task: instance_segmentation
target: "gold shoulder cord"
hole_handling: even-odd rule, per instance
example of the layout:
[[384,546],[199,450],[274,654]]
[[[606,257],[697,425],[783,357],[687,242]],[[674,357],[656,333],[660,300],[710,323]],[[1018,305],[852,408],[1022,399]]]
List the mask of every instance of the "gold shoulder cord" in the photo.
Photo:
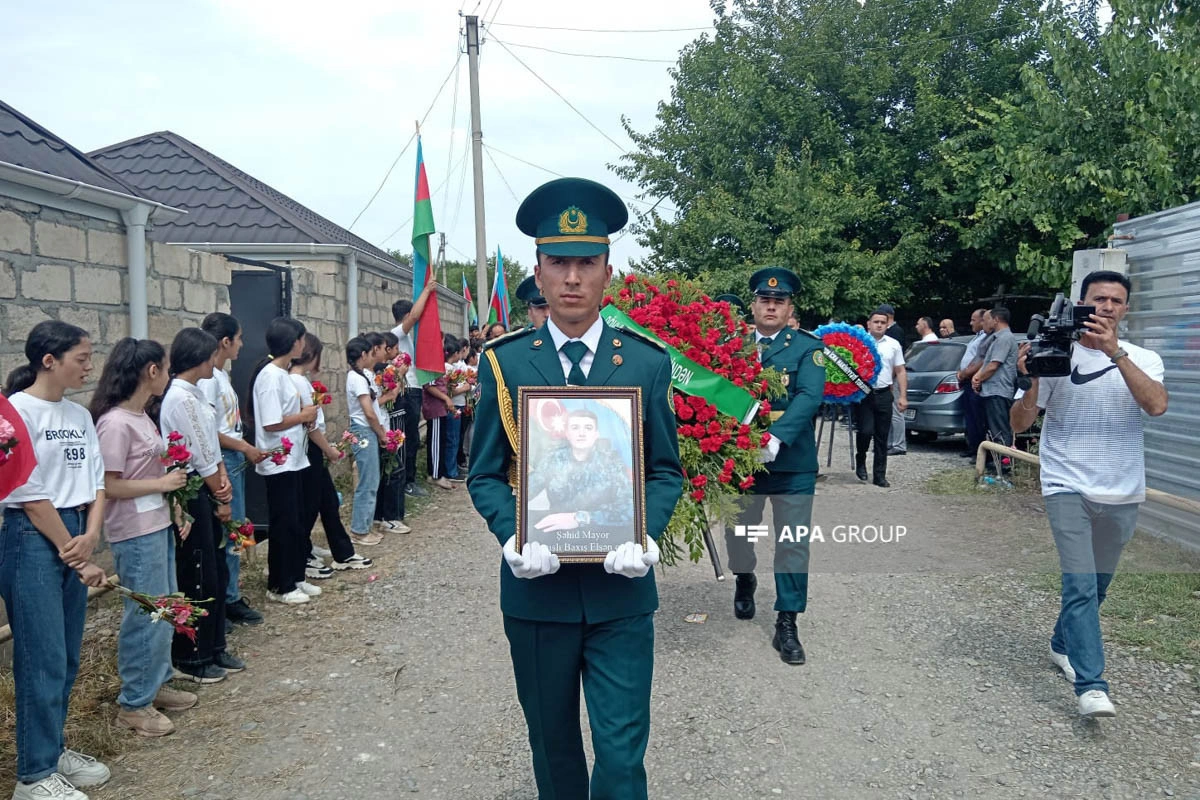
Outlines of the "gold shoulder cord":
[[518,485],[517,465],[519,460],[517,456],[519,451],[517,425],[512,409],[512,401],[510,392],[505,382],[499,362],[493,349],[488,349],[484,351],[493,369],[496,380],[498,408],[503,426],[510,444],[514,457],[510,464],[509,475],[509,483],[515,489]]

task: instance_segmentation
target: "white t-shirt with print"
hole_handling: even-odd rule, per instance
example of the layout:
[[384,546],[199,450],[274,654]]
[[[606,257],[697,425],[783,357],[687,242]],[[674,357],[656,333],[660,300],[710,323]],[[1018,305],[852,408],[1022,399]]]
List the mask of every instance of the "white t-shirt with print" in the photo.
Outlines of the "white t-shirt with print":
[[[306,375],[294,373],[289,373],[289,377],[300,393],[302,407],[306,407],[314,404],[313,400],[314,390],[312,383]],[[326,426],[323,408],[318,405],[317,412],[316,429],[323,433],[326,431]]]
[[256,472],[264,476],[302,470],[308,466],[307,449],[307,433],[302,423],[282,430],[266,431],[265,426],[278,424],[287,416],[298,414],[302,408],[300,393],[286,371],[272,363],[268,363],[258,374],[253,385],[254,399],[255,445],[261,450],[278,449],[282,444],[283,437],[290,440],[292,448],[285,463],[278,465],[268,458],[255,465]]
[[[1104,504],[1139,503],[1145,501],[1144,415],[1115,364],[1103,352],[1087,348],[1075,343],[1072,350],[1070,377],[1039,378],[1038,406],[1046,411],[1039,447],[1042,494],[1077,493],[1094,502]],[[1161,383],[1164,376],[1163,362],[1155,352],[1120,341],[1130,360],[1152,379]]]
[[197,385],[217,413],[218,433],[230,438],[243,439],[243,431],[238,397],[226,372],[218,367],[213,369],[213,378],[198,380]]
[[[447,374],[452,371],[458,370],[466,374],[467,368],[466,364],[464,360],[446,364]],[[468,393],[463,393],[456,395],[452,395],[452,401],[455,406],[461,408],[466,407]],[[454,387],[447,385],[447,392],[452,391]]]
[[94,502],[98,491],[104,489],[104,466],[98,438],[90,414],[79,404],[67,399],[54,402],[42,400],[25,392],[17,392],[8,399],[21,417],[32,442],[19,442],[18,446],[33,447],[37,462],[28,480],[5,498],[3,507],[19,507],[24,503],[48,499],[57,509],[69,509]]

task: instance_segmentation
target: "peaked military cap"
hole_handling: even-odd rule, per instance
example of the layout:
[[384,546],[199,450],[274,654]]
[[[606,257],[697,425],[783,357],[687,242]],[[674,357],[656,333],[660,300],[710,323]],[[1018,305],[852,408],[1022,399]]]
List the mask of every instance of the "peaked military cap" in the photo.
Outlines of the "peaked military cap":
[[516,292],[516,297],[531,307],[540,307],[548,305],[548,301],[542,296],[538,287],[534,276],[529,276],[521,282]]
[[740,314],[746,314],[746,308],[744,303],[741,298],[734,294],[722,294],[712,299],[717,302],[728,302],[732,309],[736,309]]
[[516,225],[522,232],[535,238],[535,245],[547,255],[571,257],[596,256],[608,252],[611,235],[624,227],[628,220],[628,212],[623,202],[613,191],[595,181],[579,178],[560,178],[539,186],[523,201],[517,212]]
[[781,267],[766,267],[755,272],[751,277],[749,283],[751,291],[757,296],[787,299],[800,290],[800,279],[791,271]]

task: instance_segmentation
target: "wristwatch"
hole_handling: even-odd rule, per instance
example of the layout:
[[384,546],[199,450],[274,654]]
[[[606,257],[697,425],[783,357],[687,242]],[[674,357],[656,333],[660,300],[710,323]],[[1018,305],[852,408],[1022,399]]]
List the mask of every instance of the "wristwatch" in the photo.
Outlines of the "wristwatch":
[[580,525],[590,525],[590,513],[586,511],[575,511],[575,520]]
[[1110,357],[1110,361],[1115,364],[1122,358],[1127,357],[1128,353],[1124,349],[1119,347]]

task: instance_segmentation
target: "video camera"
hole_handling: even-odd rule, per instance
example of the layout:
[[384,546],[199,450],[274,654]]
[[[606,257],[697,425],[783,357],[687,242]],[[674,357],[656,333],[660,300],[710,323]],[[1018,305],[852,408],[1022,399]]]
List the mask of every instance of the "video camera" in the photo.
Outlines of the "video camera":
[[1069,375],[1071,371],[1071,344],[1089,329],[1084,325],[1096,311],[1095,306],[1073,305],[1066,300],[1063,293],[1057,293],[1047,317],[1033,314],[1026,337],[1033,342],[1025,363],[1030,375],[1036,377],[1060,377]]

